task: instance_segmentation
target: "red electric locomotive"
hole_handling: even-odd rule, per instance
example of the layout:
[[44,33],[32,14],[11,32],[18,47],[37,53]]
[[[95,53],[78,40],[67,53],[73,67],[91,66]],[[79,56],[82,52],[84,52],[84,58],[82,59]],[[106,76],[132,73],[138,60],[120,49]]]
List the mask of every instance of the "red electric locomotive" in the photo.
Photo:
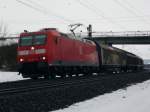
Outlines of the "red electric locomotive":
[[69,38],[66,34],[59,32],[54,28],[46,28],[48,29],[43,29],[37,32],[25,32],[20,35],[18,50],[18,69],[24,78],[25,77],[37,78],[43,76],[46,78],[50,77],[49,76],[53,77],[57,74],[58,75],[65,76],[66,74],[70,75],[74,73],[76,74],[83,73],[89,73],[89,69],[92,73],[95,70],[97,70],[99,65],[98,54],[96,50],[96,46],[95,43],[89,40],[79,40],[71,38]]
[[143,68],[143,60],[139,57],[133,54],[117,48],[109,46],[99,44],[93,40],[85,39],[77,39],[69,37],[68,35],[60,32],[53,28],[49,28],[34,32],[25,32],[20,35],[19,43],[18,48],[18,67],[19,73],[21,73],[23,77],[30,77],[34,79],[41,77],[49,78],[50,75],[53,78],[57,75],[64,77],[67,75],[77,74],[86,74],[86,75],[103,71],[128,71],[139,70]]

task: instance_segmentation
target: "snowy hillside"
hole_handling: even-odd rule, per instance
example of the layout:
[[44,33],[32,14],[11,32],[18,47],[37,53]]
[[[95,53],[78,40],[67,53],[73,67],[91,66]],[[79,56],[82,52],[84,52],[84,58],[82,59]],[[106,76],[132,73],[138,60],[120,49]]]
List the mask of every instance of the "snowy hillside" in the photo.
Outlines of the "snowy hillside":
[[60,110],[54,111],[55,112],[150,112],[150,99],[149,101],[150,95],[150,80],[144,82],[143,83],[134,85],[129,87],[128,88],[115,91],[113,93],[109,93],[98,97],[92,98],[94,99],[89,100],[79,103],[77,103],[73,105],[68,108]]

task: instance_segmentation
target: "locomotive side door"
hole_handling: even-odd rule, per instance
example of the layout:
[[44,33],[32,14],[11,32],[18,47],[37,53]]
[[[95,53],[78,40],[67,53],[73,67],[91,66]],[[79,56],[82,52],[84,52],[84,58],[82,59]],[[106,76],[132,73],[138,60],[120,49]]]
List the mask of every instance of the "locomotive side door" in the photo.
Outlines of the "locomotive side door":
[[55,63],[57,65],[61,65],[62,63],[62,46],[61,37],[56,37],[54,40],[55,45],[54,49],[55,47],[54,51]]

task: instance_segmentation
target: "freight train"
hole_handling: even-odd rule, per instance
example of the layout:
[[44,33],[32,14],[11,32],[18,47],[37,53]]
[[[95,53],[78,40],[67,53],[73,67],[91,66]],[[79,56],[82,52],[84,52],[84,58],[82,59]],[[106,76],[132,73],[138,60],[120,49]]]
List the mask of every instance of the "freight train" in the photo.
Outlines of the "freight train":
[[78,39],[72,38],[66,34],[58,31],[54,28],[46,28],[39,31],[33,32],[27,32],[27,31],[20,34],[20,39],[19,39],[17,60],[18,62],[18,70],[21,75],[25,78],[25,77],[29,77],[33,79],[37,79],[39,77],[50,78],[48,77],[55,78],[57,74],[58,76],[65,77],[66,75],[70,76],[74,74],[76,75],[81,74],[89,75],[90,74],[94,73],[98,73],[106,71],[123,71],[125,72],[130,71],[141,70],[143,67],[143,60],[139,57],[133,54],[123,50],[110,46],[102,45],[97,42],[93,40],[85,39]]

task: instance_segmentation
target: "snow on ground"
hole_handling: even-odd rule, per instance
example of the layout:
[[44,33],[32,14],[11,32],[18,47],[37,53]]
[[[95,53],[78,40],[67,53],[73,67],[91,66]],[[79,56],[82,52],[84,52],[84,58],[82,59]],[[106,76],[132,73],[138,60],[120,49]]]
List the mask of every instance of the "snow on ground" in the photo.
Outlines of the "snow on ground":
[[16,75],[19,73],[17,72],[6,72],[0,71],[0,83],[3,82],[7,82],[20,80],[24,80],[21,75]]
[[53,111],[56,112],[150,112],[150,80],[134,85],[131,86],[124,89],[122,89],[115,91],[114,92],[105,94],[94,98],[86,101],[74,104],[71,106],[67,108],[61,110]]

